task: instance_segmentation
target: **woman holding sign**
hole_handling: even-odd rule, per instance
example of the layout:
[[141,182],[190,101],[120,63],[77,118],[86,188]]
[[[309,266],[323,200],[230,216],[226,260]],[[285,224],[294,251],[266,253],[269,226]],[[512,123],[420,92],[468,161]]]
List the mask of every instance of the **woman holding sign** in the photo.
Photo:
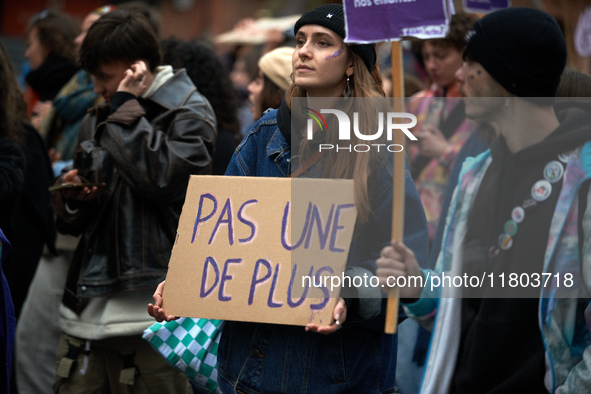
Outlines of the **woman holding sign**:
[[[344,43],[344,13],[341,5],[332,4],[321,6],[305,14],[296,22],[294,30],[297,44],[292,59],[294,81],[279,109],[267,113],[257,122],[236,150],[225,175],[276,177],[297,176],[355,179],[355,201],[358,214],[347,262],[347,274],[353,276],[372,275],[382,246],[389,245],[392,213],[392,154],[385,148],[359,153],[355,151],[318,150],[318,142],[339,143],[337,133],[318,131],[311,142],[307,140],[306,127],[292,126],[292,118],[303,112],[294,105],[298,98],[305,98],[309,104],[317,97],[327,98],[334,104],[344,97],[349,106],[354,106],[359,97],[384,97],[376,61],[375,45],[350,45]],[[219,388],[224,392],[385,392],[394,391],[397,338],[383,333],[385,304],[379,288],[359,288],[355,294],[349,293],[338,301],[333,312],[334,323],[322,327],[312,324],[305,327],[228,321],[224,328],[218,351]],[[425,261],[428,253],[426,219],[412,179],[407,175],[406,187],[405,244],[410,245],[419,261]],[[155,304],[148,307],[150,314],[158,320],[172,319],[160,308],[163,283],[154,294]],[[337,130],[336,117],[331,115],[325,131]],[[365,138],[359,139],[358,132],[346,143],[370,142]],[[359,118],[368,117],[362,113]]]

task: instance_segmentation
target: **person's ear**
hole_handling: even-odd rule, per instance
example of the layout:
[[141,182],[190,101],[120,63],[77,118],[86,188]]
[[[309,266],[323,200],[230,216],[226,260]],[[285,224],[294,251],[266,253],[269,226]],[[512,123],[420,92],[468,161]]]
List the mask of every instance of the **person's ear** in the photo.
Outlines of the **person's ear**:
[[351,64],[347,67],[346,71],[346,75],[349,77],[353,75],[354,73],[354,69],[353,62],[351,62]]

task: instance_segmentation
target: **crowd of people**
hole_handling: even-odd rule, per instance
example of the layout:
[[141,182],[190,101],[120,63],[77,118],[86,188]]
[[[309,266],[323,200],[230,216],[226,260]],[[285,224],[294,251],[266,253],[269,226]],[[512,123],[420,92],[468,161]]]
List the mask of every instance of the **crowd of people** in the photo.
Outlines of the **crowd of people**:
[[[323,144],[338,145],[339,134],[298,128],[299,103],[323,98],[359,116],[351,146],[380,138],[373,135],[380,125],[368,114],[391,111],[391,78],[382,44],[347,43],[344,6],[328,3],[303,13],[292,28],[276,33],[262,45],[238,45],[223,54],[208,40],[161,39],[158,12],[138,1],[92,9],[81,23],[54,9],[38,12],[27,25],[25,90],[18,83],[16,70],[0,42],[0,179],[0,253],[2,261],[0,299],[1,391],[8,393],[200,393],[213,391],[179,369],[141,337],[153,323],[176,320],[162,305],[165,279],[190,175],[353,179],[357,217],[344,273],[351,277],[375,276],[383,289],[400,278],[399,334],[385,334],[387,295],[380,288],[343,292],[333,309],[331,324],[299,326],[226,320],[217,349],[215,393],[329,392],[358,393],[591,393],[591,192],[591,105],[591,77],[567,68],[567,45],[558,23],[549,14],[533,8],[511,7],[480,16],[460,11],[451,16],[446,37],[411,41],[407,54],[418,73],[408,76],[406,111],[418,120],[405,149],[401,169],[388,149],[315,151]],[[392,240],[394,173],[404,174],[403,237]],[[482,278],[480,286],[440,286],[446,278]],[[326,130],[339,130],[336,120],[326,115]]]

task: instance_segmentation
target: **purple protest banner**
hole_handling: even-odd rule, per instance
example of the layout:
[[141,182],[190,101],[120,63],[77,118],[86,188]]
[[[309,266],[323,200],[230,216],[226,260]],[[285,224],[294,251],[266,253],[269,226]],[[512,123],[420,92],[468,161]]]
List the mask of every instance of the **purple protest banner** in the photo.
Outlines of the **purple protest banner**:
[[444,37],[447,31],[449,17],[448,6],[448,1],[442,0],[344,0],[345,16],[347,31],[346,42],[375,42],[393,40],[397,40],[403,37],[413,37],[425,39]]
[[464,9],[469,12],[480,13],[487,13],[495,10],[509,7],[509,0],[464,0]]

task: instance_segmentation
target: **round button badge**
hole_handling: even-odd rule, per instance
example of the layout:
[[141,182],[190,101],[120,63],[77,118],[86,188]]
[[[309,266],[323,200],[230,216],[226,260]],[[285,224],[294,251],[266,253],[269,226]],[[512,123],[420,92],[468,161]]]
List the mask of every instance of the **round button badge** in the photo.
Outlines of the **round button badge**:
[[518,228],[518,227],[517,223],[513,220],[507,220],[509,221],[505,222],[503,229],[505,230],[503,231],[512,237],[513,237],[517,234]]
[[558,155],[559,160],[564,163],[567,163],[571,158],[571,157],[575,155],[575,151],[571,151],[563,153],[562,153]]
[[531,192],[532,198],[539,202],[544,201],[549,198],[552,191],[552,187],[550,182],[546,180],[539,180],[532,186]]
[[517,206],[512,210],[511,217],[513,221],[519,224],[520,223],[524,220],[525,214],[525,210],[521,206]]
[[552,183],[559,181],[562,177],[564,173],[564,165],[559,161],[555,160],[550,162],[545,166],[544,171],[544,179]]
[[501,249],[506,250],[510,249],[512,247],[513,241],[512,236],[506,233],[504,233],[499,236],[498,244]]
[[489,257],[492,258],[496,257],[500,252],[500,251],[499,247],[495,246],[491,246],[489,249]]

